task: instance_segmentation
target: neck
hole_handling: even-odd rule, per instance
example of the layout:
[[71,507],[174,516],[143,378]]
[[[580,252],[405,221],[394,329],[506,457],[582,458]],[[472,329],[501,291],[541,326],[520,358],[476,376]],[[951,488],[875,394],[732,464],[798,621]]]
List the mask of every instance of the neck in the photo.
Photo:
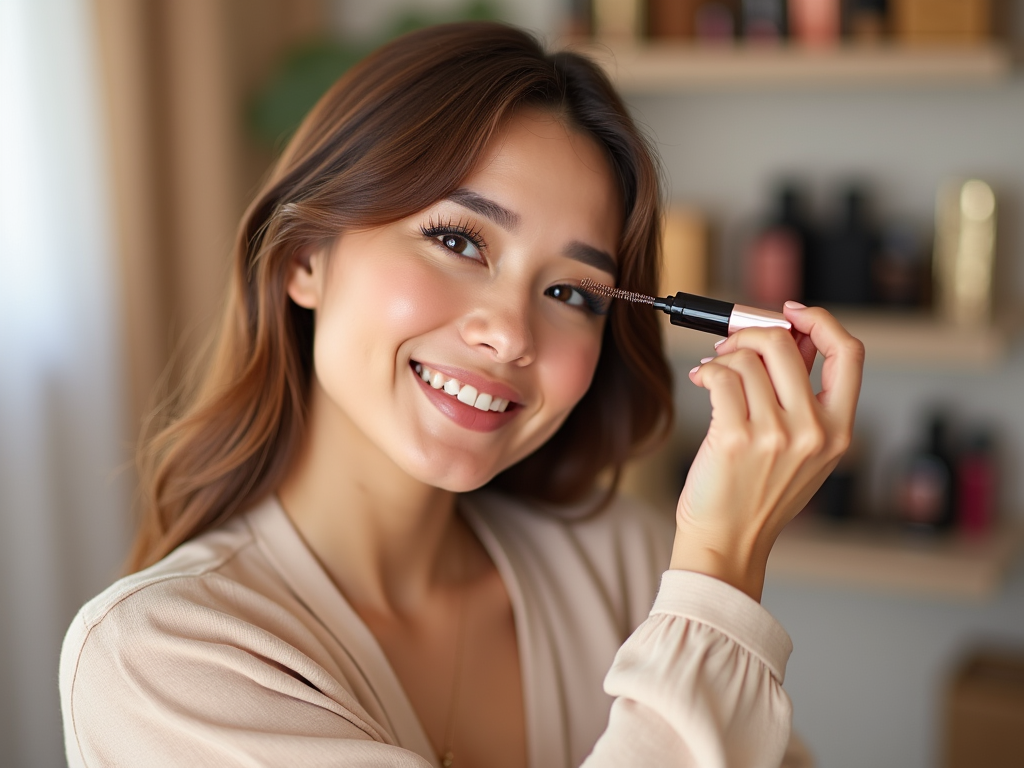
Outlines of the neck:
[[461,578],[457,564],[467,547],[467,531],[454,512],[456,494],[424,484],[407,474],[367,439],[314,381],[304,448],[278,492],[288,516],[347,599],[359,609],[385,615],[400,615],[414,610],[428,591]]

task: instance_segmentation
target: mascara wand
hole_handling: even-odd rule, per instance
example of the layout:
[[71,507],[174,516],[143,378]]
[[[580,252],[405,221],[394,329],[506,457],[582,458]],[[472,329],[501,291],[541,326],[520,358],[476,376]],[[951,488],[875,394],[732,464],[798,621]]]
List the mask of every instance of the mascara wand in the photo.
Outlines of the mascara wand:
[[721,336],[728,336],[743,328],[756,327],[779,327],[790,331],[792,324],[779,313],[696,295],[679,292],[673,296],[658,298],[637,292],[620,289],[585,278],[580,283],[581,289],[609,298],[626,300],[630,302],[648,305],[669,315],[671,324]]

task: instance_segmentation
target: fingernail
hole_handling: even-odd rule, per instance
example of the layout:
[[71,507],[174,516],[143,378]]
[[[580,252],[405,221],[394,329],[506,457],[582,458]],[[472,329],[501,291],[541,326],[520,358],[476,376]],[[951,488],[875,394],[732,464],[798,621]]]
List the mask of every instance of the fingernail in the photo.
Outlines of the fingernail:
[[710,362],[715,359],[712,357],[706,357],[699,360],[702,365]]
[[727,338],[722,338],[714,343],[714,348],[716,349],[721,345],[727,341]]
[[699,365],[692,368],[689,372],[689,374],[692,375],[698,371],[700,367]]
[[805,305],[799,302],[791,300],[785,301],[785,307],[791,309],[805,309],[806,307]]

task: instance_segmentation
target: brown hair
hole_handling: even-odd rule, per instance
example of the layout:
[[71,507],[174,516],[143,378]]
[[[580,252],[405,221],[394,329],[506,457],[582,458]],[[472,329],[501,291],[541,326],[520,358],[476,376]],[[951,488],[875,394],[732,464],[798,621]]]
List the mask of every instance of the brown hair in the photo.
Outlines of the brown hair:
[[[657,285],[659,189],[654,155],[604,74],[590,61],[569,51],[547,55],[535,39],[520,30],[494,23],[475,22],[446,25],[414,32],[385,45],[344,75],[307,116],[242,219],[236,240],[228,298],[212,359],[196,388],[176,414],[166,408],[159,414],[166,425],[140,449],[142,519],[128,566],[135,571],[157,561],[180,544],[248,508],[280,485],[301,443],[312,375],[313,314],[290,300],[285,289],[294,253],[333,239],[346,230],[381,226],[421,211],[453,192],[470,172],[492,135],[519,108],[547,109],[605,149],[626,209],[619,253],[619,286],[649,293]],[[594,383],[557,433],[538,451],[493,479],[490,485],[518,495],[558,503],[579,499],[592,490],[599,473],[611,469],[614,487],[622,465],[638,446],[669,429],[672,414],[671,381],[655,314],[618,303],[609,314]]]

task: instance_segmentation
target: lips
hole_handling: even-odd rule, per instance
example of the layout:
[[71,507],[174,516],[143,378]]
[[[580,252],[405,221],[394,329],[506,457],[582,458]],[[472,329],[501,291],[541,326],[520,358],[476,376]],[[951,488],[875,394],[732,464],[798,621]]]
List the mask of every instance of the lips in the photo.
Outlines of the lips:
[[514,417],[521,406],[518,401],[519,395],[506,385],[490,381],[476,374],[456,368],[412,361],[409,367],[421,389],[430,401],[446,416],[465,428],[475,431],[488,432],[497,429]]

